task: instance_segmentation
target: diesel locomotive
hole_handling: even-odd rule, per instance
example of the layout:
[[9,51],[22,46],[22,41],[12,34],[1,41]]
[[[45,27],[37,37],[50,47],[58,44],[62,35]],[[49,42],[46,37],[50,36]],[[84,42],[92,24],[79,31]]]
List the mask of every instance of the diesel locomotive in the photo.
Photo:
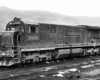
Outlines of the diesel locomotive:
[[17,64],[28,63],[32,62],[32,63],[36,62],[40,62],[44,60],[46,61],[51,60],[74,57],[91,55],[98,54],[100,54],[99,52],[100,50],[100,27],[96,26],[80,25],[64,25],[45,23],[35,23],[33,22],[23,21],[19,18],[16,18],[16,17],[6,25],[6,27],[5,31],[1,32],[0,33],[0,66],[11,66]]

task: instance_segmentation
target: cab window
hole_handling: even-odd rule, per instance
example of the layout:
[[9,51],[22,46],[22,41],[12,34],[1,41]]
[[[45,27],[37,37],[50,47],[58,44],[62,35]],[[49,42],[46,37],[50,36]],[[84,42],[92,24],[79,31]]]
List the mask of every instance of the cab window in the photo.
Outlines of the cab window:
[[11,31],[15,31],[17,29],[12,27],[11,30]]
[[15,31],[19,30],[19,26],[11,26],[7,28],[7,31]]
[[30,26],[29,29],[29,33],[38,33],[39,32],[39,28],[35,26]]
[[36,27],[30,27],[31,29],[30,28],[31,32],[32,33],[36,33]]

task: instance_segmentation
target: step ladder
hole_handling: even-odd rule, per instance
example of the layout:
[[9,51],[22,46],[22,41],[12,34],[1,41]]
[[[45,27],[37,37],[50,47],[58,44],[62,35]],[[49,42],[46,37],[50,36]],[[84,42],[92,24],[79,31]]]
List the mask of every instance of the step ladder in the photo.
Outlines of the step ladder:
[[14,63],[20,63],[20,55],[21,55],[20,51],[20,47],[18,46],[19,47],[15,47],[14,50]]

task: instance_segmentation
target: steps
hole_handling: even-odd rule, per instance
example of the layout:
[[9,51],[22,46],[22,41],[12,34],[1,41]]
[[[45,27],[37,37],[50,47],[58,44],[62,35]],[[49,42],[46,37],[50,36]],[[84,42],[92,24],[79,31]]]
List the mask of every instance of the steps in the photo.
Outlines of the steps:
[[19,51],[19,47],[15,47],[14,50],[14,63],[20,63],[20,62],[19,53],[20,55]]

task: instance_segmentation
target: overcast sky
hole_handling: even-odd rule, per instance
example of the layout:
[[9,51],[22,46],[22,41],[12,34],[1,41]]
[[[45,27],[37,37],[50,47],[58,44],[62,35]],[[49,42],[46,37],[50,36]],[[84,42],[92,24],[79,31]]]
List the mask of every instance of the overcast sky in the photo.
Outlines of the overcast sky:
[[91,16],[95,17],[99,16],[100,18],[100,0],[0,0],[0,6],[3,6],[8,7],[13,9],[22,10],[43,10],[55,12],[60,13],[65,15],[76,16]]

